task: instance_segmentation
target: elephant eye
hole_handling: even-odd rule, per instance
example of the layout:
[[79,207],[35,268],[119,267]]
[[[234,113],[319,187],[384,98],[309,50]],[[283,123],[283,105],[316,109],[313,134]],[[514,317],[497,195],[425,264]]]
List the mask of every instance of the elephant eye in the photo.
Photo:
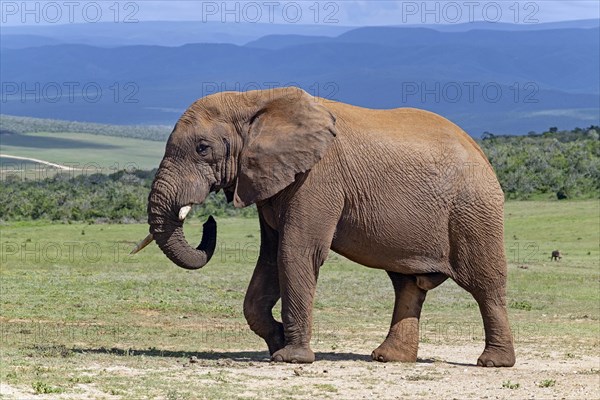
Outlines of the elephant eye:
[[199,144],[198,144],[196,149],[198,154],[205,155],[209,147],[208,145],[201,143]]

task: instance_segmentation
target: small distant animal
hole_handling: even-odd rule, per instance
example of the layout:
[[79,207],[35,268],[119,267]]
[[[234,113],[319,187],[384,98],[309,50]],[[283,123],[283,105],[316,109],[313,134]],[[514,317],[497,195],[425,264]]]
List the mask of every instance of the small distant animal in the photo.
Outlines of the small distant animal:
[[553,261],[558,261],[562,258],[559,250],[555,250],[553,251],[552,251],[550,259]]

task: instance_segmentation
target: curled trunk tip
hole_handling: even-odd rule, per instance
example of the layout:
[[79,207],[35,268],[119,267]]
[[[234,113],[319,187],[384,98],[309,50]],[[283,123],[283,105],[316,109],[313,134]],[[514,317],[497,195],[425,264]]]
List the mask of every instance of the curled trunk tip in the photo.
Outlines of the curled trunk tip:
[[189,245],[185,239],[181,222],[159,233],[155,231],[154,236],[155,240],[163,252],[169,259],[182,268],[193,270],[201,268],[209,262],[214,253],[216,247],[217,225],[214,218],[211,215],[203,225],[203,233],[201,242],[195,249]]

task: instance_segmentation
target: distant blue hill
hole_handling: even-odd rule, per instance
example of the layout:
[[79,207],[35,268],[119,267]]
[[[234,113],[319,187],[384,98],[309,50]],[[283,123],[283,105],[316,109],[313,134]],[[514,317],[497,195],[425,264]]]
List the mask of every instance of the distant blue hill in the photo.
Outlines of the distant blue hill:
[[7,49],[16,49],[30,47],[36,47],[48,45],[54,45],[63,43],[61,41],[51,37],[37,35],[25,34],[16,34],[12,35],[2,35],[2,39],[0,41],[0,48]]
[[[265,36],[277,35],[334,37],[355,29],[355,27],[332,24],[315,24],[311,25],[281,24],[228,23],[191,21],[141,21],[136,23],[124,23],[102,22],[96,23],[3,26],[0,47],[21,48],[39,46],[42,36],[47,42],[84,44],[102,47],[114,47],[130,45],[145,45],[178,46],[190,43],[225,43],[243,45],[257,40]],[[479,22],[447,24],[400,25],[393,28],[422,28],[445,32],[462,32],[473,30],[530,31],[534,30],[595,28],[600,26],[600,20],[595,19],[566,21],[548,23],[518,24]],[[18,41],[11,36],[22,36]],[[31,36],[31,41],[26,40],[25,36]]]
[[[312,25],[232,23],[190,21],[141,21],[136,23],[122,23],[104,22],[94,23],[6,26],[2,26],[2,39],[0,46],[4,47],[2,42],[14,35],[31,35],[50,39],[65,43],[85,44],[102,47],[114,47],[130,45],[145,45],[178,46],[190,43],[227,43],[241,45],[259,38],[268,34],[292,34],[336,36],[353,28],[334,24],[316,24]],[[35,46],[35,40],[33,45],[23,41],[19,48]]]
[[[564,129],[600,124],[600,29],[589,21],[582,21],[578,29],[575,22],[548,26],[553,29],[525,28],[487,30],[455,28],[452,33],[426,28],[368,27],[343,31],[333,36],[332,32],[286,33],[255,38],[245,45],[210,43],[189,44],[177,47],[149,45],[121,46],[97,46],[77,44],[62,44],[23,48],[1,48],[0,71],[2,75],[2,112],[6,114],[118,124],[173,124],[184,109],[196,99],[219,90],[255,89],[295,84],[313,94],[372,108],[418,107],[435,111],[453,120],[475,137],[485,131],[510,134],[523,134],[532,130],[541,131],[553,125]],[[97,99],[81,90],[85,86],[102,88],[102,95]],[[70,97],[66,85],[70,81],[79,85]],[[53,84],[63,87],[62,95],[53,97]]]
[[575,20],[550,22],[542,23],[537,22],[513,24],[515,23],[508,23],[485,21],[477,21],[462,23],[431,24],[409,25],[399,25],[395,27],[411,28],[418,27],[422,27],[437,30],[441,32],[462,32],[472,30],[491,30],[514,31],[527,31],[538,30],[561,29],[575,28],[576,29],[595,28],[600,26],[600,19]]

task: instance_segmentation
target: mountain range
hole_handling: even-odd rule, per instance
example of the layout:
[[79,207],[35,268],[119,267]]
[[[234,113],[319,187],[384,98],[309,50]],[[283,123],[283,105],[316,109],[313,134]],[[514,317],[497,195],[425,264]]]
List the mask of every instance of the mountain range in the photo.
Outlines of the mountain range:
[[186,107],[199,97],[223,90],[246,90],[292,85],[300,86],[311,94],[372,108],[418,107],[437,112],[457,123],[475,137],[486,131],[508,134],[522,134],[555,126],[565,129],[580,126],[598,125],[600,121],[600,20],[584,20],[531,26],[483,23],[411,27],[371,27],[355,28],[336,26],[267,26],[238,24],[229,32],[220,24],[158,22],[111,30],[109,24],[96,24],[92,29],[76,24],[68,25],[3,28],[0,46],[1,102],[3,114],[118,124],[173,124]]

